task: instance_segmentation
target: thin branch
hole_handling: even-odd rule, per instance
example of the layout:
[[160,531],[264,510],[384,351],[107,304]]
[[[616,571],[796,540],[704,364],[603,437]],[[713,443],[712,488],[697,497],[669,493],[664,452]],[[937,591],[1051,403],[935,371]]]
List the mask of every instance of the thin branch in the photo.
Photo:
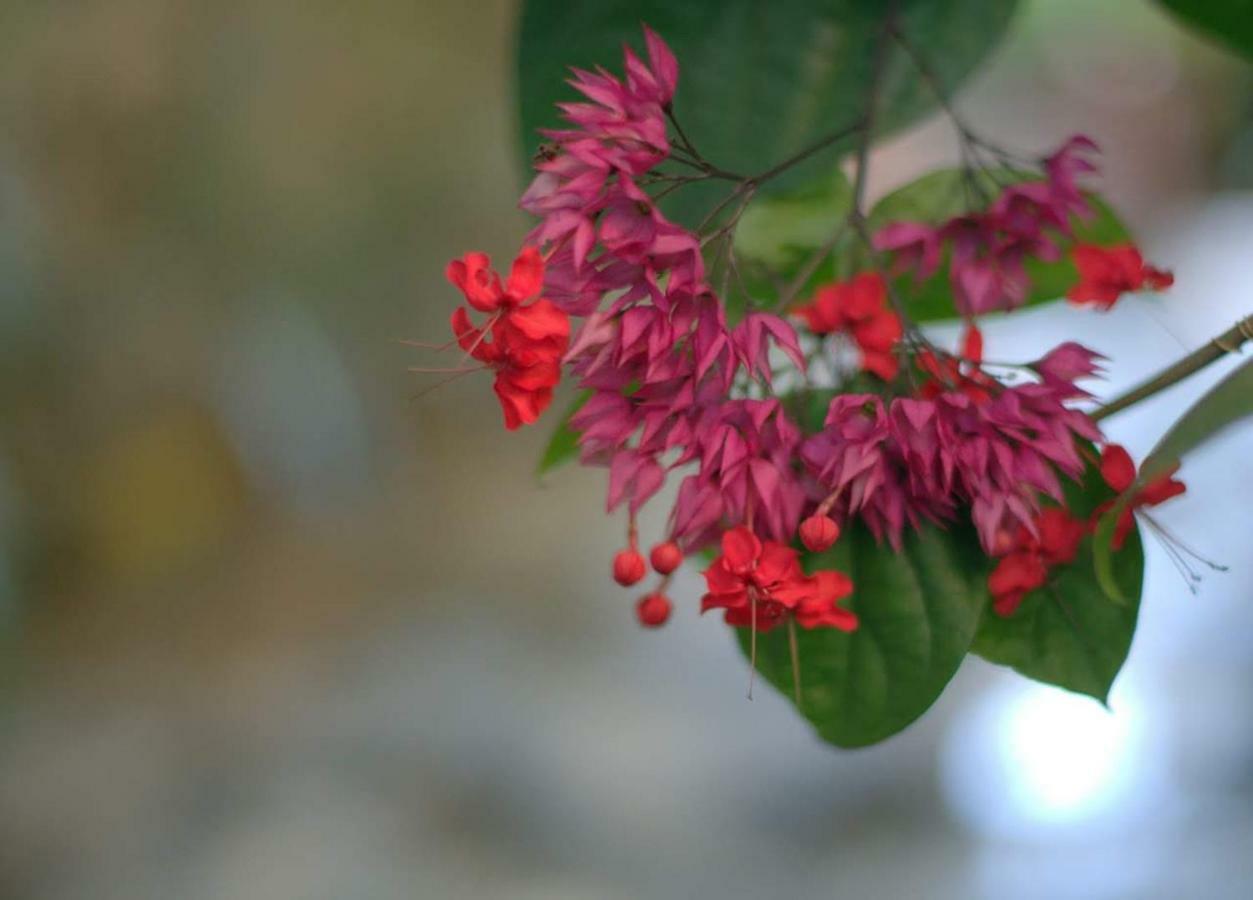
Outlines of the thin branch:
[[1158,374],[1118,397],[1097,408],[1089,415],[1094,421],[1098,421],[1123,410],[1172,386],[1219,359],[1238,351],[1246,342],[1253,341],[1253,315],[1250,315],[1197,350],[1179,360]]

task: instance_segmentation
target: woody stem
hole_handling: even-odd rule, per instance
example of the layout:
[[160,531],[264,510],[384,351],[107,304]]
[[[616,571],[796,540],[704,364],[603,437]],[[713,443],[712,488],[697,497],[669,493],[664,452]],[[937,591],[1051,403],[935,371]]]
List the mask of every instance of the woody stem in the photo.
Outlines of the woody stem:
[[1237,351],[1247,342],[1253,340],[1253,314],[1244,318],[1200,348],[1179,360],[1155,376],[1094,410],[1090,416],[1095,422],[1115,414],[1172,386],[1219,359]]

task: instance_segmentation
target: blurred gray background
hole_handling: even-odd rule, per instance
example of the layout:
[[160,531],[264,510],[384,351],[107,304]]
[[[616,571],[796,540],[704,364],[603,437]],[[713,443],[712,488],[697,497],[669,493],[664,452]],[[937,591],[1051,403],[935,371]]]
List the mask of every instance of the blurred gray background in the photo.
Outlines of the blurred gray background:
[[[699,575],[684,571],[671,627],[645,635],[607,572],[623,523],[603,516],[603,472],[569,469],[538,485],[531,475],[550,422],[506,436],[487,382],[465,379],[415,401],[417,354],[397,338],[443,339],[456,297],[441,276],[446,259],[476,247],[507,259],[524,234],[511,90],[513,3],[130,0],[8,3],[0,11],[0,897],[39,900],[472,897],[1247,898],[1253,870],[1253,575],[1253,443],[1237,428],[1187,463],[1188,495],[1160,511],[1163,524],[1231,568],[1192,595],[1152,541],[1142,627],[1110,710],[972,661],[922,722],[879,748],[851,753],[828,749],[768,687],[745,701],[746,668],[724,627],[696,616]],[[959,103],[981,130],[1014,147],[1041,151],[1082,130],[1104,145],[1105,191],[1177,283],[1168,295],[1128,299],[1109,315],[1049,308],[988,329],[989,354],[1014,357],[1075,337],[1115,358],[1109,392],[1129,384],[1253,311],[1253,68],[1185,33],[1141,0],[1033,0]],[[957,155],[950,130],[935,118],[876,151],[872,188],[879,193]],[[1221,366],[1111,422],[1112,436],[1144,453],[1176,412],[1223,373]]]

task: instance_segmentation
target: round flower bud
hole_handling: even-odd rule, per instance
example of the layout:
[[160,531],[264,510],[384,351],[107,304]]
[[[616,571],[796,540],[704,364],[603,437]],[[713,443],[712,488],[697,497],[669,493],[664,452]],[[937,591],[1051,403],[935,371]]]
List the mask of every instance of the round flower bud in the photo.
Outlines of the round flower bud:
[[631,547],[617,553],[614,558],[612,571],[614,580],[620,585],[625,587],[633,585],[643,579],[646,573],[646,563],[641,554]]
[[636,614],[641,625],[651,628],[661,627],[668,619],[672,610],[672,604],[668,597],[661,593],[652,593],[641,598],[636,605]]
[[650,552],[650,562],[655,571],[662,575],[669,575],[679,567],[683,560],[683,554],[678,545],[672,540],[655,545]]
[[825,515],[814,515],[804,519],[799,528],[799,534],[802,542],[807,549],[812,552],[821,552],[832,546],[838,538],[840,533],[839,527],[833,519]]

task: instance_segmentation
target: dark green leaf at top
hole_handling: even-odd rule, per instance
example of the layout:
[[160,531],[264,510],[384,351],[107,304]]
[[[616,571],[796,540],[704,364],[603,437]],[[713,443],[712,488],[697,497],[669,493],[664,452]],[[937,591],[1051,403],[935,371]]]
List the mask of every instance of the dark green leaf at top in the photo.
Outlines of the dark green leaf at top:
[[1158,0],[1182,22],[1222,45],[1241,54],[1247,58],[1253,59],[1253,0]]
[[[951,93],[978,64],[1002,35],[1016,6],[1015,0],[988,3],[982,0],[805,0],[765,3],[755,0],[603,0],[579,3],[562,0],[527,0],[522,10],[518,48],[518,87],[523,158],[529,160],[540,140],[536,129],[560,125],[555,102],[574,99],[574,92],[564,83],[570,66],[589,68],[599,65],[620,73],[622,43],[641,46],[641,22],[652,26],[673,49],[681,68],[674,110],[699,151],[717,166],[745,175],[759,174],[858,120],[864,112],[885,23],[893,7],[899,9],[899,28],[930,54],[930,66]],[[905,125],[936,107],[934,94],[898,49],[887,57],[879,87],[876,132],[881,135]],[[663,205],[679,222],[693,227],[725,190],[723,185],[693,184],[671,194]],[[836,158],[856,145],[851,137],[766,185],[765,190],[790,190],[828,172]]]

